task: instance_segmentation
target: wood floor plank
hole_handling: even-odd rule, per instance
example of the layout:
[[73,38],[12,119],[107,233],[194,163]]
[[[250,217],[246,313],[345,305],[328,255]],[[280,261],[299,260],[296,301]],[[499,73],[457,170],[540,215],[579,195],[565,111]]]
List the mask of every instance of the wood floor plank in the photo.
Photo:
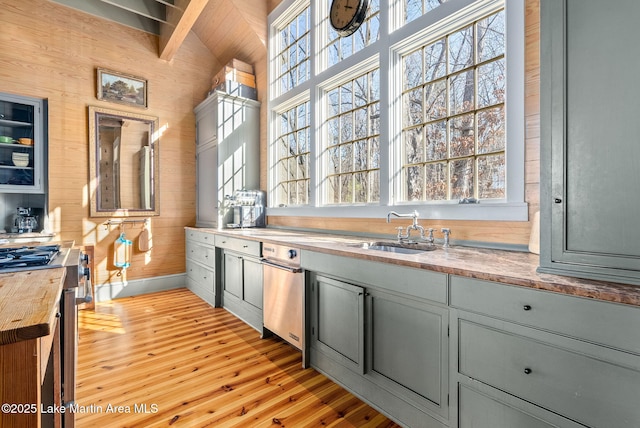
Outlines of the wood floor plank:
[[96,304],[95,310],[80,311],[80,330],[77,403],[85,412],[76,415],[78,427],[227,427],[231,428],[290,427],[398,427],[393,422],[313,369],[301,369],[301,353],[277,338],[262,339],[256,331],[222,308],[213,308],[185,288]]

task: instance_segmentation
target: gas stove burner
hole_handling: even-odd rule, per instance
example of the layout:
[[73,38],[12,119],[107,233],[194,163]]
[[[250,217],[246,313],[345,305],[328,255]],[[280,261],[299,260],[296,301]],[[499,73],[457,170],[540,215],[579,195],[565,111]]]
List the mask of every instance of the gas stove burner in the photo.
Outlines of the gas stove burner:
[[42,246],[34,246],[10,247],[0,248],[0,270],[5,269],[39,266],[47,266],[60,252],[60,245],[44,245]]

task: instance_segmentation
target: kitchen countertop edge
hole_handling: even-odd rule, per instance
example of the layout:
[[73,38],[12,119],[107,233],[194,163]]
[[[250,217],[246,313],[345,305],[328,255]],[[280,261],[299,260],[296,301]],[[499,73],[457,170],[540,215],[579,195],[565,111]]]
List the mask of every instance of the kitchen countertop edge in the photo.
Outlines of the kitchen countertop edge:
[[458,246],[453,246],[447,249],[439,248],[433,251],[417,255],[397,254],[359,248],[356,244],[372,240],[367,238],[318,232],[318,233],[265,228],[239,229],[224,230],[209,228],[185,227],[197,231],[263,242],[286,244],[300,249],[391,264],[507,284],[629,305],[640,306],[640,287],[628,284],[592,280],[537,272],[540,256],[525,252]]

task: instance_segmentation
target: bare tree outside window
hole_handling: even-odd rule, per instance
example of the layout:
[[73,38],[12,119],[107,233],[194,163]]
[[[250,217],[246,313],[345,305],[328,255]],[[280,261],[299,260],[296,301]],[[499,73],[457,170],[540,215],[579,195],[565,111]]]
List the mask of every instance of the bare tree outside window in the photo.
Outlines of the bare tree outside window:
[[276,203],[281,206],[292,206],[309,204],[309,172],[310,150],[310,103],[307,101],[279,114],[279,122],[278,137],[276,141],[277,151],[277,161],[276,168],[277,174]]
[[344,83],[340,86],[329,91],[326,95],[328,117],[326,123],[327,143],[323,154],[327,167],[326,182],[324,187],[326,191],[326,202],[330,204],[353,204],[377,202],[380,197],[380,150],[379,137],[380,131],[379,70],[377,69]]
[[281,94],[290,90],[309,79],[310,75],[310,9],[308,6],[305,10],[295,17],[281,28],[278,35],[279,42],[278,44],[279,48],[276,56],[278,77],[276,79]]
[[[505,19],[503,10],[453,32],[443,38],[425,45],[403,57],[404,82],[403,89],[403,196],[405,201],[455,200],[464,198],[491,199],[505,198],[506,180],[506,136],[505,97],[506,89],[505,44]],[[434,7],[443,2],[420,0],[406,0],[406,6],[418,11],[418,7]]]

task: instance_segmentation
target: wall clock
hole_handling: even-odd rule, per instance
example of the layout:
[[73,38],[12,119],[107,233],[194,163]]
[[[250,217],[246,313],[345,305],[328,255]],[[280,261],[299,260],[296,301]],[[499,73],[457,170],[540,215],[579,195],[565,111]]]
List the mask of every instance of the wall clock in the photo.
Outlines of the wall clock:
[[369,3],[369,0],[332,0],[329,17],[331,25],[339,35],[344,37],[353,34],[361,25],[365,19]]

